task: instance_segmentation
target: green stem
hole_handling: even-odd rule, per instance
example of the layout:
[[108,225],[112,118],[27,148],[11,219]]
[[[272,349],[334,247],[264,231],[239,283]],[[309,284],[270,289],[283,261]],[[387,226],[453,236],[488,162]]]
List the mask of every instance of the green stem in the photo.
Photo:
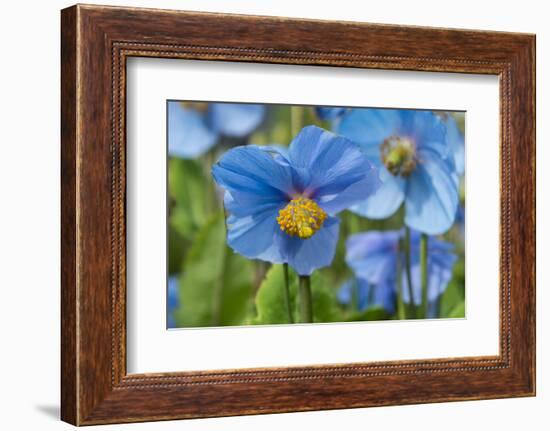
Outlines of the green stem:
[[291,129],[292,139],[299,133],[303,126],[304,108],[300,106],[290,106],[291,124]]
[[348,211],[347,214],[348,212],[349,225],[351,233],[354,234],[360,232],[361,228],[360,229],[359,217],[352,213]]
[[410,228],[405,226],[405,239],[404,243],[405,261],[405,267],[407,283],[409,295],[409,316],[407,317],[414,318],[416,314],[414,300],[413,289],[411,271],[411,249]]
[[[214,294],[212,308],[211,326],[220,326],[221,324],[222,304],[224,284],[221,276],[216,282],[214,289]],[[223,250],[223,266],[221,274],[224,274],[224,269],[227,265],[227,249],[224,245]]]
[[428,314],[428,273],[427,268],[428,246],[428,236],[423,233],[420,240],[420,254],[421,276],[422,300],[421,312],[420,318],[426,318]]
[[285,282],[284,289],[284,297],[288,315],[288,319],[290,323],[294,323],[294,319],[292,313],[292,309],[290,300],[289,281],[289,272],[288,263],[284,263],[283,265],[284,271],[284,278]]
[[[206,212],[208,215],[213,213],[218,205],[217,193],[215,185],[213,181],[209,180],[203,180],[205,192],[208,193],[208,197],[205,203],[206,208]],[[216,156],[215,149],[206,153],[204,157],[203,167],[204,175],[203,179],[209,179],[212,177],[210,175],[212,167],[216,160]]]
[[402,267],[401,250],[403,250],[403,242],[401,239],[398,243],[398,250],[396,264],[397,288],[398,292],[397,299],[397,308],[398,320],[403,320],[407,318],[406,313],[405,306],[403,298],[403,290]]
[[313,321],[312,298],[311,294],[310,277],[308,276],[299,276],[299,285],[300,307],[300,319],[301,323],[312,323]]

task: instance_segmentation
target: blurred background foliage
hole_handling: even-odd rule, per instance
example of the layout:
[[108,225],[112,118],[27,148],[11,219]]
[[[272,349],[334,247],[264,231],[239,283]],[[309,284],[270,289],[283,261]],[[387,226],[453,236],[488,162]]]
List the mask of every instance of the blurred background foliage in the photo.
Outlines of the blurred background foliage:
[[[284,275],[282,266],[245,258],[235,253],[227,246],[222,191],[217,189],[211,175],[211,167],[225,151],[234,146],[247,144],[288,146],[294,136],[292,115],[296,113],[296,107],[277,105],[266,105],[266,115],[261,125],[251,134],[243,138],[219,137],[217,143],[206,153],[194,159],[169,158],[168,163],[168,268],[169,276],[177,278],[177,303],[168,310],[172,327],[195,327],[272,324],[289,324],[282,288]],[[387,230],[400,229],[403,224],[403,212],[402,208],[391,217],[383,220],[369,220],[346,210],[339,215],[341,222],[339,240],[332,265],[315,272],[311,279],[314,322],[339,322],[398,319],[397,314],[389,314],[381,306],[372,306],[359,312],[353,302],[344,305],[337,300],[337,293],[343,283],[354,276],[345,259],[345,242],[348,235],[371,230]],[[456,318],[465,316],[464,210],[464,178],[460,178],[461,212],[452,228],[439,238],[453,243],[458,258],[453,270],[453,277],[439,300],[439,318]],[[318,118],[313,107],[298,107],[304,125],[313,124],[331,131],[331,123]],[[290,271],[290,303],[296,316],[297,310],[297,277]],[[452,113],[462,133],[464,133],[464,113]]]

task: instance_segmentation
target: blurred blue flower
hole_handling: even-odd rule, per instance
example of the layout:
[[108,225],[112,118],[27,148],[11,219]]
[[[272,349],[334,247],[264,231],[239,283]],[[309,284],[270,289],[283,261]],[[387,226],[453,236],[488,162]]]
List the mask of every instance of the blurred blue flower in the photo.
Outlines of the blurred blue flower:
[[324,120],[334,120],[344,115],[347,111],[351,110],[349,108],[341,107],[323,107],[315,106],[315,112],[319,119]]
[[445,125],[447,141],[454,161],[455,170],[458,175],[463,175],[465,171],[465,141],[463,133],[460,130],[456,121],[452,116],[448,114],[442,117],[442,120]]
[[454,164],[446,138],[445,124],[432,112],[428,111],[381,109],[353,109],[342,118],[337,128],[338,132],[359,144],[368,158],[379,169],[382,185],[377,191],[362,202],[352,207],[351,210],[365,217],[376,219],[388,218],[405,202],[405,222],[407,226],[428,234],[438,234],[444,232],[450,228],[454,220],[458,203],[458,184]]
[[389,314],[395,313],[396,295],[396,291],[393,285],[389,282],[376,284],[372,284],[362,278],[353,278],[343,283],[337,294],[338,301],[342,304],[349,304],[353,303],[355,294],[357,311],[365,311],[368,307],[378,306],[382,307]]
[[[346,262],[354,272],[360,289],[374,289],[374,294],[366,292],[362,295],[370,295],[372,304],[381,305],[390,313],[394,311],[397,288],[397,265],[399,261],[401,267],[402,279],[403,301],[408,304],[411,300],[407,283],[404,252],[400,248],[399,242],[404,236],[404,230],[397,231],[373,231],[351,235],[346,242]],[[433,237],[428,237],[428,301],[432,305],[429,317],[433,317],[435,310],[433,306],[440,295],[445,291],[452,276],[453,268],[457,258],[453,251],[454,247],[452,244]],[[413,298],[415,305],[420,305],[422,296],[420,258],[420,232],[411,230],[411,271]],[[339,297],[342,303],[348,293],[344,291]],[[358,305],[368,307],[371,303],[358,301]],[[345,285],[342,290],[348,289]]]
[[465,208],[462,204],[460,205],[459,205],[457,209],[456,220],[454,229],[457,229],[461,242],[464,243],[465,239]]
[[175,275],[171,275],[168,279],[167,300],[167,320],[168,328],[172,328],[176,327],[174,315],[175,312],[179,306],[179,276]]
[[261,105],[238,103],[213,103],[169,101],[168,106],[168,151],[170,156],[182,158],[196,158],[203,154],[213,147],[221,135],[232,138],[243,138],[249,135],[260,125],[265,115],[265,106]]
[[[443,294],[449,282],[452,278],[454,264],[456,263],[457,257],[454,251],[454,244],[440,240],[435,237],[429,237],[428,240],[428,303],[433,304],[439,296]],[[413,288],[413,301],[416,305],[420,305],[422,300],[421,284],[420,250],[420,232],[411,231],[411,273]],[[404,289],[403,296],[406,303],[410,303],[410,296],[408,290]],[[404,287],[406,281],[404,279]]]
[[346,139],[314,126],[307,126],[293,140],[287,152],[274,147],[240,146],[227,151],[212,169],[213,176],[218,185],[225,189],[224,203],[229,215],[227,222],[228,233],[227,240],[230,247],[245,257],[277,263],[286,262],[302,275],[310,275],[313,270],[330,264],[334,256],[339,230],[339,219],[333,216],[351,205],[368,197],[379,185],[378,172],[362,153],[357,145]]

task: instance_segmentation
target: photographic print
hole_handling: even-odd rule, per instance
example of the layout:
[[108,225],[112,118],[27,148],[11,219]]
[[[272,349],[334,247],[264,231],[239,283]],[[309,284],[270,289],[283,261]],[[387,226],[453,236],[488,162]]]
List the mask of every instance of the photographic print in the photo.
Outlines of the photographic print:
[[463,318],[465,314],[465,112],[361,107],[307,106],[169,100],[167,104],[168,190],[168,237],[167,328],[347,322],[414,319]]

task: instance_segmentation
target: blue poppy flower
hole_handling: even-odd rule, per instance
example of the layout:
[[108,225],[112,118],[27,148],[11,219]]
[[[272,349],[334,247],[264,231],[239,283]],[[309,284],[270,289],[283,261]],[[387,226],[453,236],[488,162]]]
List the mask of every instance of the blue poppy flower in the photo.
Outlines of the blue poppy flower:
[[210,103],[169,101],[168,106],[168,151],[171,156],[182,158],[196,158],[203,154],[213,147],[221,136],[233,138],[243,138],[249,135],[260,125],[265,115],[265,106],[252,104],[230,103]]
[[310,275],[313,270],[330,264],[334,256],[339,230],[339,221],[336,214],[373,193],[379,185],[378,173],[356,144],[347,139],[314,126],[309,126],[302,129],[292,142],[287,153],[275,147],[265,148],[254,146],[236,147],[226,152],[212,170],[213,178],[225,191],[224,204],[229,215],[227,219],[227,242],[232,249],[245,257],[277,263],[288,263],[299,275]]
[[443,123],[433,112],[410,110],[376,109],[354,109],[341,119],[336,131],[361,145],[366,156],[379,168],[382,185],[373,195],[350,209],[356,213],[369,218],[378,219],[387,218],[396,212],[404,201],[405,207],[405,222],[407,226],[428,234],[439,234],[449,229],[453,223],[458,203],[458,183],[453,161],[446,139],[446,131]]
[[167,313],[168,327],[172,328],[176,327],[174,316],[175,312],[179,306],[179,279],[177,275],[173,275],[168,277],[167,302]]
[[[397,289],[397,266],[399,261],[402,271],[401,283],[403,292],[403,301],[408,304],[411,300],[406,278],[404,252],[400,250],[399,243],[404,236],[404,230],[397,231],[373,231],[351,235],[346,242],[346,262],[352,269],[359,284],[375,290],[376,304],[384,306],[388,311],[393,309],[395,302],[390,305],[390,301],[396,297]],[[438,239],[434,237],[428,237],[428,258],[427,262],[428,280],[428,302],[434,304],[439,296],[443,293],[452,277],[453,267],[457,258],[453,251],[454,246],[450,243]],[[420,232],[411,230],[411,275],[413,298],[415,305],[420,305],[422,297],[420,260]]]

